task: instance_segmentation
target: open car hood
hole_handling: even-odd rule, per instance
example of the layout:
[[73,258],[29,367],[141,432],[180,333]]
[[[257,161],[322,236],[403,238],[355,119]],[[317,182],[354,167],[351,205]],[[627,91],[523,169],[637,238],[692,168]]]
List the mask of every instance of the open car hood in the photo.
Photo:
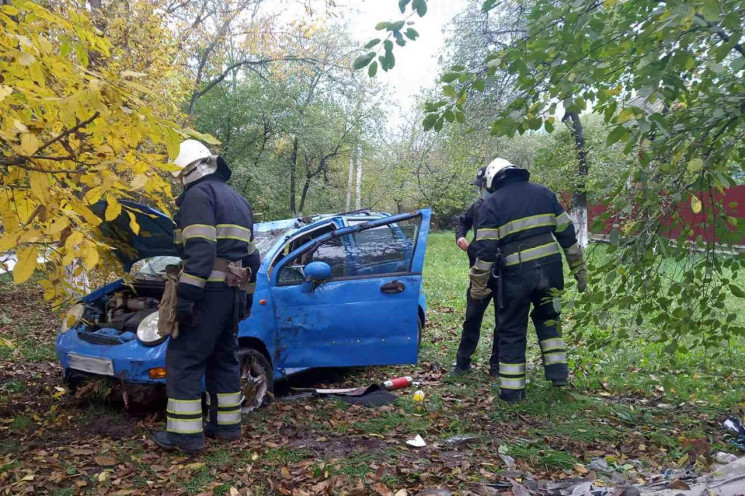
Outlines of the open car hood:
[[[129,270],[136,261],[155,256],[178,256],[173,237],[174,223],[167,215],[150,207],[127,201],[121,201],[122,210],[119,216],[111,221],[105,221],[105,213],[107,206],[107,202],[101,201],[92,206],[91,210],[104,221],[99,227],[102,233],[115,248],[114,253],[124,264],[126,270]],[[139,232],[135,235],[130,219],[130,214],[133,215],[139,227]]]

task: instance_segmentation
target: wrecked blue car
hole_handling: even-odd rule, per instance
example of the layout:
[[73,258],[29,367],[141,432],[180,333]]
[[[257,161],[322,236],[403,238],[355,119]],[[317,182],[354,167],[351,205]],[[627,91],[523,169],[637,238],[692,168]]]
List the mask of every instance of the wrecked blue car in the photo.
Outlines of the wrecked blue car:
[[[406,364],[416,363],[427,304],[422,290],[422,274],[430,217],[429,209],[394,215],[363,211],[255,224],[255,242],[262,255],[251,315],[238,325],[245,411],[259,407],[270,394],[276,381],[308,368]],[[122,216],[102,224],[101,229],[116,248],[115,253],[132,276],[109,284],[85,296],[65,316],[55,346],[67,381],[75,383],[94,377],[111,377],[124,387],[165,384],[165,358],[168,339],[157,335],[158,304],[164,290],[166,268],[179,264],[173,240],[174,223],[169,217],[146,206],[125,202]],[[131,229],[129,213],[135,216],[140,229],[137,235]],[[96,204],[93,210],[103,218],[106,204]]]

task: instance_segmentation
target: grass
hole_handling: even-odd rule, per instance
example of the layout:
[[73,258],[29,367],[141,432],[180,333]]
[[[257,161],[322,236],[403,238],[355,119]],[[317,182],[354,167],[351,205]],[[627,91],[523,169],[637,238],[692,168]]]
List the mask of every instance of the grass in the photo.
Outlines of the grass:
[[[563,334],[569,345],[570,368],[574,371],[574,386],[583,391],[608,391],[616,395],[656,397],[672,404],[697,401],[716,405],[721,409],[734,409],[744,398],[745,380],[738,365],[745,362],[745,344],[741,339],[722,344],[728,352],[716,358],[704,350],[695,350],[688,354],[669,354],[664,349],[664,345],[652,342],[654,331],[648,336],[640,334],[624,342],[620,348],[589,350],[583,341],[575,341],[571,310],[564,314]],[[453,234],[449,232],[430,233],[424,270],[423,284],[428,300],[430,323],[426,329],[420,359],[436,361],[448,368],[454,359],[459,337],[459,330],[465,310],[465,295],[468,283],[466,255],[456,247]],[[473,358],[485,368],[488,364],[492,338],[490,329],[494,322],[493,309],[491,304],[484,318],[481,341]],[[529,365],[528,379],[535,383],[543,382],[538,348],[533,327],[529,322],[527,357]],[[607,257],[604,245],[593,245],[590,253],[592,257]],[[743,307],[743,302],[729,295],[732,308]],[[670,261],[665,268],[672,272],[676,270],[675,262]],[[565,297],[569,299],[577,295],[571,290]],[[467,377],[462,383],[469,384]],[[745,319],[745,310],[740,317]]]
[[[712,357],[699,350],[689,355],[670,355],[640,334],[620,349],[589,349],[572,328],[572,310],[566,311],[564,331],[569,350],[573,389],[553,389],[543,376],[540,354],[532,325],[528,333],[527,401],[517,405],[502,404],[486,372],[492,342],[493,308],[488,309],[475,359],[475,373],[455,378],[444,375],[454,358],[465,308],[465,294],[468,281],[466,255],[455,247],[453,233],[434,233],[430,235],[423,282],[428,301],[428,320],[417,365],[382,368],[358,368],[327,381],[340,387],[368,384],[384,377],[413,375],[427,395],[422,405],[411,400],[415,387],[396,392],[400,399],[390,406],[370,408],[329,399],[280,401],[244,419],[244,438],[239,446],[211,443],[199,461],[205,465],[190,471],[188,477],[172,481],[177,492],[228,494],[231,487],[250,487],[254,495],[275,493],[281,467],[288,467],[295,478],[311,474],[314,483],[328,476],[351,481],[368,478],[382,467],[380,480],[394,492],[405,487],[415,493],[424,485],[472,488],[468,484],[492,480],[506,467],[498,454],[510,455],[539,478],[576,476],[575,463],[587,464],[605,453],[610,468],[628,472],[632,456],[655,468],[674,466],[685,453],[681,439],[709,438],[714,450],[724,448],[718,420],[745,398],[740,364],[745,360],[745,349],[735,342],[729,356]],[[0,345],[0,358],[6,356],[19,363],[53,361],[53,339],[35,340],[43,322],[39,315],[0,313],[0,337],[13,341],[13,348]],[[65,417],[77,429],[101,416],[116,416],[119,411],[97,400],[87,410],[68,406],[60,399],[49,412],[38,411],[35,402],[11,415],[9,440],[0,443],[5,451],[15,450],[34,426]],[[115,454],[119,463],[131,464],[135,471],[126,482],[143,490],[161,480],[144,456],[147,450],[139,439],[106,441],[100,452]],[[0,384],[0,402],[31,395],[36,387],[15,377]],[[28,458],[0,467],[0,472],[14,473],[30,463]],[[470,443],[454,446],[446,440],[460,433],[477,437]],[[404,444],[419,433],[429,445],[419,451]],[[76,462],[60,466],[67,476],[77,476]],[[176,459],[170,454],[154,465],[170,466]],[[629,455],[640,445],[646,445],[646,453]],[[84,432],[82,442],[93,445],[97,443]],[[227,474],[242,473],[234,482]],[[49,317],[44,327],[53,334]],[[467,466],[460,475],[452,468]],[[91,487],[105,488],[93,479]]]

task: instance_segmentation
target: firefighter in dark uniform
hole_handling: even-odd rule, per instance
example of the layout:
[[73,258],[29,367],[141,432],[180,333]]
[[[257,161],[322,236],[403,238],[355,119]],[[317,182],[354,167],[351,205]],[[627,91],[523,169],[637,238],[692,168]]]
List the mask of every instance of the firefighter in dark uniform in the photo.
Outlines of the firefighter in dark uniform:
[[500,398],[509,402],[517,402],[525,398],[526,342],[529,311],[532,303],[533,309],[530,315],[534,323],[542,353],[546,379],[556,386],[565,386],[568,382],[566,347],[559,330],[560,298],[564,285],[560,246],[575,277],[580,293],[586,289],[587,275],[582,250],[578,245],[574,226],[553,192],[544,186],[529,182],[529,171],[518,168],[504,159],[497,158],[486,167],[486,186],[490,194],[481,206],[475,247],[477,259],[470,273],[472,298],[484,298],[496,292],[499,335],[499,356]]
[[[221,157],[212,155],[204,145],[195,140],[187,140],[180,144],[180,152],[174,163],[181,169],[174,173],[186,188],[177,201],[175,240],[184,264],[177,285],[176,317],[178,324],[178,336],[169,340],[166,359],[168,407],[166,431],[156,433],[153,439],[161,448],[197,452],[204,447],[204,436],[238,440],[241,434],[241,374],[238,356],[237,325],[250,311],[260,257],[253,244],[253,214],[250,203],[225,183],[232,173]],[[204,430],[202,415],[202,377],[204,377],[207,392],[208,418]]]
[[[453,370],[453,375],[461,375],[471,371],[471,357],[475,351],[479,341],[481,326],[484,314],[492,298],[475,299],[470,296],[470,285],[467,292],[466,313],[462,328],[462,333]],[[473,266],[476,260],[475,246],[469,243],[466,237],[469,230],[473,229],[475,238],[478,221],[479,209],[484,201],[485,191],[485,176],[486,166],[478,170],[475,179],[469,182],[479,189],[479,198],[470,205],[468,209],[456,218],[456,243],[459,248],[467,252],[469,263],[469,268]],[[498,366],[498,340],[495,332],[490,363],[490,375],[495,376]]]

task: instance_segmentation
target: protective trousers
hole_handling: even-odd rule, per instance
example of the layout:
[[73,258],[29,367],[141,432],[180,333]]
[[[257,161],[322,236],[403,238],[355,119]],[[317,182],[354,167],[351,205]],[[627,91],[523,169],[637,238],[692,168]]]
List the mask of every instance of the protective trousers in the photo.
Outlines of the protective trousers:
[[[479,342],[482,322],[484,314],[493,298],[491,297],[480,299],[475,299],[470,296],[470,285],[467,291],[467,302],[465,319],[463,323],[461,339],[456,356],[456,367],[462,370],[467,370],[471,364],[471,357],[475,351]],[[490,370],[496,370],[498,366],[499,356],[499,347],[495,324],[495,330],[491,357],[490,358]]]
[[531,303],[534,309],[530,314],[535,327],[542,353],[546,380],[565,381],[568,377],[566,346],[557,327],[559,321],[561,307],[559,291],[563,289],[563,275],[561,262],[538,262],[525,263],[504,270],[503,291],[504,308],[498,314],[500,398],[507,401],[519,401],[525,397],[526,347],[528,317]]
[[237,355],[238,345],[234,323],[234,288],[206,289],[203,293],[203,298],[195,304],[194,326],[179,330],[178,338],[169,340],[166,358],[168,407],[167,412],[167,432],[186,444],[203,442],[202,411],[201,397],[202,385],[201,380],[204,375],[208,398],[209,411],[206,428],[213,433],[240,432],[241,412],[241,376],[239,360]]

